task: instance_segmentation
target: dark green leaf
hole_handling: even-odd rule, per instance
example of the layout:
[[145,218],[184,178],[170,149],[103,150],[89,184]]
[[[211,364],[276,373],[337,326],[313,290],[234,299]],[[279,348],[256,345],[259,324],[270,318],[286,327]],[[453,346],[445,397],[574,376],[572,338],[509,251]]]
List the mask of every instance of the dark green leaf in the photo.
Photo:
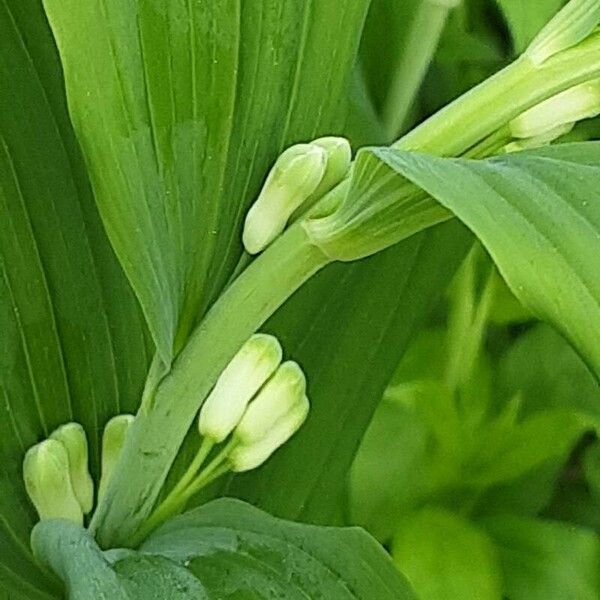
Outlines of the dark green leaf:
[[30,530],[36,519],[27,499],[21,477],[21,464],[25,450],[47,435],[56,425],[74,419],[84,424],[90,438],[94,472],[98,461],[97,445],[102,426],[114,413],[134,410],[148,363],[143,319],[133,295],[103,233],[67,114],[57,54],[39,1],[35,0],[8,0],[0,3],[0,134],[0,328],[0,516],[0,586],[31,599],[46,597],[56,591],[56,585],[34,565],[28,546]]
[[385,551],[362,530],[326,528],[281,521],[239,501],[225,499],[213,502],[174,519],[160,528],[141,547],[141,552],[162,555],[174,561],[186,564],[208,590],[220,598],[241,598],[256,599],[274,597],[297,599],[309,598],[383,600],[413,599],[414,595],[408,585],[395,569]]

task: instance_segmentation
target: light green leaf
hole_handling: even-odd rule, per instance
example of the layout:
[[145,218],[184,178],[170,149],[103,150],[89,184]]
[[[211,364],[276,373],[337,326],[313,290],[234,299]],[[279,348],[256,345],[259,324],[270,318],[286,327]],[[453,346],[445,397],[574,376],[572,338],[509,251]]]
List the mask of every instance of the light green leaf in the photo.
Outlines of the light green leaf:
[[154,533],[139,549],[144,553],[162,555],[173,561],[186,564],[207,589],[219,597],[244,598],[284,597],[290,600],[308,598],[383,600],[413,600],[414,596],[408,584],[396,570],[384,550],[362,530],[317,527],[278,520],[250,506],[238,501],[223,499],[193,510],[167,523]]
[[468,598],[477,598],[477,600],[502,600],[502,585],[500,569],[494,545],[485,533],[461,517],[445,510],[433,508],[425,508],[418,512],[407,515],[400,525],[392,544],[392,555],[399,568],[407,577],[421,600],[464,600]]
[[537,0],[533,2],[526,0],[497,0],[506,20],[513,42],[515,53],[520,53],[524,51],[537,34],[543,27],[559,10],[565,4],[564,0]]
[[[600,191],[596,183],[600,174],[600,142],[555,145],[549,148],[479,161],[459,159],[446,159],[414,153],[405,153],[390,149],[374,149],[373,153],[393,169],[411,180],[449,209],[472,229],[487,248],[509,286],[522,303],[538,316],[554,325],[568,338],[599,377],[600,371],[600,282],[597,275],[600,252]],[[416,208],[407,223],[407,229],[423,227],[428,215],[436,215],[432,206],[423,213]]]
[[562,600],[568,598],[576,598],[580,600],[596,600],[600,594],[600,544],[597,535],[588,530],[557,522],[543,521],[535,519],[506,516],[487,519],[481,523],[496,543],[502,567],[504,583],[504,593],[512,600]]
[[492,426],[480,437],[479,446],[465,466],[463,475],[465,484],[483,488],[517,478],[551,460],[565,460],[578,439],[590,426],[585,420],[568,410],[555,409],[541,412],[526,418],[512,427],[500,430],[496,436]]
[[6,0],[0,4],[0,86],[0,292],[0,513],[0,587],[30,599],[47,598],[58,591],[55,583],[34,564],[29,548],[29,533],[36,518],[22,485],[21,464],[25,450],[48,435],[55,426],[74,419],[85,425],[91,444],[92,469],[97,473],[99,435],[104,424],[114,413],[132,410],[139,397],[148,362],[143,316],[104,234],[93,201],[80,154],[68,119],[57,54],[39,1]]
[[270,0],[262,2],[191,2],[184,0],[84,0],[45,0],[45,7],[58,42],[64,67],[71,115],[87,161],[93,186],[109,237],[140,300],[163,361],[168,365],[195,323],[225,283],[239,255],[240,226],[245,207],[256,197],[266,170],[285,145],[338,131],[345,118],[343,100],[368,2],[302,2]]
[[523,400],[522,411],[527,414],[550,407],[574,409],[589,415],[600,416],[600,387],[581,359],[567,342],[549,326],[540,324],[523,334],[510,349],[500,362],[498,380],[500,393],[504,396],[512,396],[519,391]]

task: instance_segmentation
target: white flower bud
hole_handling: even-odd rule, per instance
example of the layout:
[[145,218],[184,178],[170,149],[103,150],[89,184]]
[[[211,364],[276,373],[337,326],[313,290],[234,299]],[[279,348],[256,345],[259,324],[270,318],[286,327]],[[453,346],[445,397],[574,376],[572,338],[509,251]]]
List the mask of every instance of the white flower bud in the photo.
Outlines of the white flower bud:
[[346,138],[334,136],[325,136],[314,140],[310,143],[322,148],[326,154],[326,164],[325,171],[321,180],[315,190],[301,205],[293,214],[288,221],[292,222],[296,221],[308,212],[312,206],[345,178],[349,171],[352,161],[352,152],[350,144]]
[[50,439],[38,444],[29,449],[25,456],[23,466],[23,477],[27,492],[41,519],[67,519],[83,525],[83,512],[73,490],[69,468],[69,458],[67,450],[60,440]]
[[326,154],[326,165],[324,174],[314,193],[314,195],[317,199],[326,193],[341,181],[348,172],[351,165],[352,157],[352,150],[349,142],[345,137],[329,136],[314,139],[311,143],[322,148]]
[[306,381],[303,371],[295,361],[289,361],[282,364],[277,371],[259,392],[255,399],[251,402],[234,432],[234,437],[240,444],[250,445],[262,440],[281,418],[288,414],[302,399],[306,390]]
[[596,0],[571,0],[540,32],[532,42],[525,54],[535,65],[539,65],[556,54],[565,50],[579,43],[592,33],[600,21],[600,3]]
[[215,386],[201,408],[198,425],[200,434],[218,443],[224,440],[239,423],[250,401],[279,367],[282,357],[282,349],[277,339],[273,336],[265,334],[254,334],[241,348],[221,374]]
[[571,124],[581,120],[594,117],[600,115],[600,79],[596,79],[573,87],[552,97],[524,112],[510,123],[510,130],[513,137],[523,139],[543,136],[563,126]]
[[264,438],[252,444],[247,445],[242,444],[234,448],[228,458],[231,469],[235,472],[243,472],[256,468],[262,464],[302,426],[308,414],[310,408],[308,398],[304,395],[290,411],[279,419]]
[[94,483],[89,472],[88,457],[88,444],[86,434],[82,426],[78,423],[71,422],[61,426],[51,433],[50,439],[56,440],[62,443],[68,453],[69,469],[72,486],[76,497],[84,514],[88,514],[93,509],[94,495]]
[[326,160],[326,152],[319,146],[312,144],[296,144],[285,150],[279,157],[272,168],[257,199],[248,212],[243,231],[243,245],[250,254],[255,254],[260,252],[282,233],[292,213],[314,192],[321,181],[325,172]]
[[127,433],[134,421],[134,416],[129,414],[120,414],[109,420],[104,429],[102,441],[101,466],[101,475],[98,493],[98,503],[102,500],[106,492],[110,478],[124,446]]

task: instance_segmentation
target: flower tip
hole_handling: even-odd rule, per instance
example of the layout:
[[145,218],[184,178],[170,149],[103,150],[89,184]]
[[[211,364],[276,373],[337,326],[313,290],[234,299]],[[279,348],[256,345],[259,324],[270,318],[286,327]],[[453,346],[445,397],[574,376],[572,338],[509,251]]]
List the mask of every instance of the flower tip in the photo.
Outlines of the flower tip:
[[94,484],[91,476],[89,472],[88,459],[88,444],[85,431],[79,423],[71,422],[61,426],[51,433],[50,440],[56,440],[62,443],[67,452],[69,469],[72,485],[75,495],[78,500],[84,514],[88,514],[92,510],[94,498]]
[[98,501],[100,502],[104,496],[112,473],[122,451],[126,438],[128,432],[135,419],[133,415],[129,414],[120,414],[110,419],[105,426],[102,439],[101,468],[101,476],[98,491]]
[[250,444],[242,444],[233,449],[229,457],[232,472],[244,472],[257,468],[270,458],[273,453],[290,439],[300,428],[306,420],[309,412],[310,406],[307,396],[303,394],[289,412],[281,417],[277,421],[262,439]]

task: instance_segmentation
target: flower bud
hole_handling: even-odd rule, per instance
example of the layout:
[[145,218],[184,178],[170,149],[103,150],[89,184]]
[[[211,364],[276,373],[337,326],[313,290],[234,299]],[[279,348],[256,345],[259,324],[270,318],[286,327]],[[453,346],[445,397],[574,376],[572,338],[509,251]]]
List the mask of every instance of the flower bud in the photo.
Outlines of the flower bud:
[[324,176],[327,156],[324,149],[314,144],[296,144],[285,150],[275,162],[257,199],[248,212],[243,231],[243,245],[250,254],[259,253],[282,233],[291,215],[316,189]]
[[93,509],[94,493],[94,483],[89,472],[88,461],[88,444],[86,434],[83,428],[79,423],[72,422],[61,426],[51,433],[50,439],[60,441],[66,450],[68,455],[69,471],[73,490],[84,514],[88,514]]
[[27,492],[41,519],[67,519],[83,525],[83,513],[72,486],[69,465],[69,455],[63,443],[55,439],[48,439],[30,448],[25,455],[23,466],[23,477]]
[[306,381],[303,371],[295,361],[289,361],[282,364],[277,371],[261,390],[253,401],[249,405],[234,432],[234,437],[240,444],[250,445],[262,440],[281,418],[288,414],[302,399],[306,390]]
[[98,503],[102,500],[106,491],[110,478],[124,446],[127,433],[134,420],[134,416],[129,414],[122,414],[116,416],[109,420],[104,429],[102,441],[101,466],[101,475],[98,493]]
[[314,139],[314,141],[310,143],[320,147],[326,152],[326,165],[324,174],[313,195],[318,199],[329,191],[345,177],[351,165],[352,157],[352,150],[349,142],[345,137],[329,136]]
[[596,79],[573,87],[552,97],[524,112],[510,123],[510,131],[514,137],[522,139],[543,136],[556,130],[562,126],[569,125],[581,120],[594,117],[600,114],[600,79]]
[[511,153],[531,149],[539,148],[550,145],[553,141],[570,132],[574,128],[574,123],[566,123],[548,131],[541,135],[529,138],[521,139],[510,143],[504,146],[502,150],[506,153]]
[[215,386],[201,408],[198,425],[200,434],[218,443],[224,440],[239,423],[250,401],[279,367],[282,357],[282,349],[277,339],[273,336],[265,334],[254,334],[241,348],[221,374]]
[[592,33],[600,21],[600,3],[596,0],[571,0],[538,34],[524,54],[536,65],[540,65],[553,56],[579,43]]
[[262,464],[302,426],[309,412],[309,402],[307,396],[303,396],[290,411],[279,419],[264,438],[254,443],[248,445],[242,444],[234,448],[228,458],[231,468],[235,472],[242,472],[254,469]]

